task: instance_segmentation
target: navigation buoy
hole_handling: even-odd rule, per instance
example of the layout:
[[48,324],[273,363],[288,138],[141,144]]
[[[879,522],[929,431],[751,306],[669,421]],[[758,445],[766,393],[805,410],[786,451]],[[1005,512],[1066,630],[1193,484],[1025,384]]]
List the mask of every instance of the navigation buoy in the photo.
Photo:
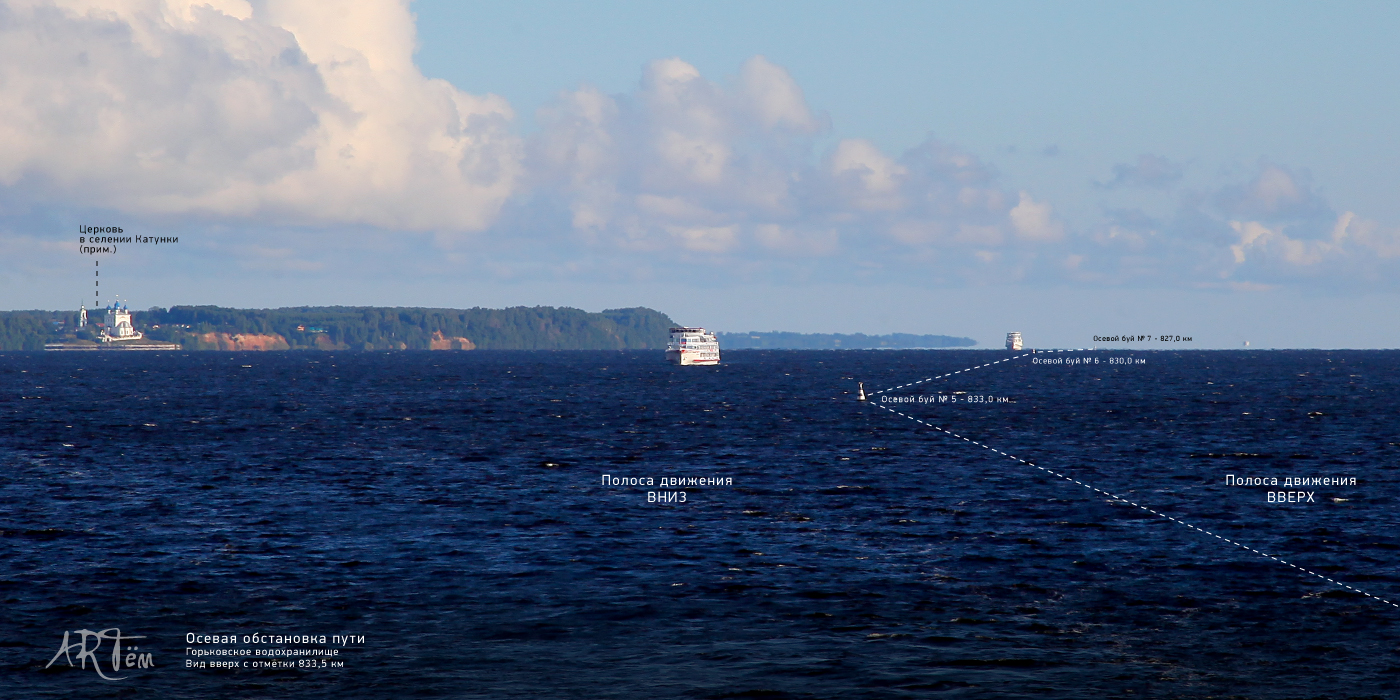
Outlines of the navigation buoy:
[[863,386],[863,382],[858,383],[859,387],[858,400],[861,401],[867,401],[867,397],[864,391]]

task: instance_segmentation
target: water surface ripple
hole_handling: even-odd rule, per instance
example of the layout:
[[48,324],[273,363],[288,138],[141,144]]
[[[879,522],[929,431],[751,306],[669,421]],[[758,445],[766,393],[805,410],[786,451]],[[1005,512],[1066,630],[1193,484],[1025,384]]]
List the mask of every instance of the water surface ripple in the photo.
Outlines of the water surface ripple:
[[[656,352],[140,353],[0,354],[0,674],[4,697],[569,698],[1328,698],[1400,696],[1400,611],[855,400],[856,380],[875,390],[1009,357],[1009,352],[963,351],[728,351],[721,367],[668,367]],[[916,398],[897,409],[1392,601],[1400,598],[1400,417],[1400,351],[1140,352],[1066,352],[1100,363],[1049,367],[1019,359],[880,395]],[[344,670],[208,670],[185,669],[185,634],[364,634],[365,645],[344,651]],[[66,630],[113,628],[142,636],[157,665],[114,683],[60,662],[45,671]],[[1315,503],[1268,504],[1265,488],[1226,486],[1225,477],[1355,477],[1358,485],[1310,487]],[[686,487],[686,503],[649,504],[646,487],[602,486],[601,477],[732,477],[733,486]]]

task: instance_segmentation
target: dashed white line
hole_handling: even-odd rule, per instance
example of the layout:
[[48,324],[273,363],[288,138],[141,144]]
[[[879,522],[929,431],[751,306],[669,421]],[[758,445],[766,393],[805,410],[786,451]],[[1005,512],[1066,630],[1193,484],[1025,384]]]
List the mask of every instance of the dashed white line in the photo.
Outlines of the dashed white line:
[[[1101,489],[1060,473],[998,450],[922,420],[873,402],[872,405],[943,433],[1001,454],[1013,460],[1076,484],[1117,501],[1131,505],[1151,514],[1171,521],[1241,548],[1278,563],[1283,564],[1337,586],[1400,609],[1398,604],[1279,558],[1259,551],[1249,546],[1214,533]],[[926,382],[941,377],[934,377],[904,386]]]
[[1059,352],[1078,352],[1086,349],[1081,348],[1077,349],[1038,350],[988,363],[947,373],[940,375],[873,392],[869,395],[873,396],[908,387],[914,386],[958,374],[1015,360],[1037,354],[1045,354]]

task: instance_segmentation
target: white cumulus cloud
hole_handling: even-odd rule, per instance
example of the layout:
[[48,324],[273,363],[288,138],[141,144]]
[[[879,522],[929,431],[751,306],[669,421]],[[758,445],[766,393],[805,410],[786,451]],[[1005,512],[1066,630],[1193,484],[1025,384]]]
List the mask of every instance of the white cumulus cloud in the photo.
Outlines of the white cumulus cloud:
[[921,260],[950,247],[975,260],[974,248],[1001,247],[1019,239],[1051,240],[1059,236],[1063,227],[1052,218],[1048,205],[1025,199],[1013,218],[1014,196],[996,186],[994,173],[973,156],[933,139],[899,155],[888,154],[868,139],[842,139],[818,154],[817,139],[826,129],[826,120],[808,106],[799,85],[785,69],[757,55],[726,82],[710,81],[688,62],[675,58],[650,62],[634,92],[609,96],[589,86],[564,93],[537,113],[541,131],[530,140],[530,170],[539,201],[565,209],[574,240],[596,249],[721,256],[821,257],[914,249]]
[[1183,191],[1176,212],[1161,220],[1136,209],[1112,211],[1107,225],[1082,252],[1087,256],[1076,268],[1083,274],[1120,284],[1156,280],[1196,285],[1253,288],[1300,284],[1318,286],[1393,285],[1400,252],[1400,227],[1387,226],[1349,211],[1337,212],[1303,174],[1277,163],[1262,161],[1246,180],[1203,191]]
[[1034,201],[1028,193],[1023,191],[1020,195],[1018,204],[1010,210],[1009,215],[1017,233],[1024,239],[1039,241],[1058,241],[1063,235],[1063,225],[1053,220],[1051,206],[1047,203]]
[[[1196,191],[1181,186],[1188,168],[1165,156],[1146,154],[1116,166],[1096,194],[1131,202],[1096,225],[1078,219],[1073,205],[1001,183],[994,166],[935,137],[898,153],[865,138],[832,138],[828,117],[809,106],[801,86],[785,68],[756,55],[726,79],[713,79],[678,57],[647,63],[634,90],[611,95],[587,85],[561,93],[537,112],[538,131],[524,138],[513,133],[513,108],[499,96],[470,94],[423,74],[412,61],[417,33],[407,0],[0,0],[0,216],[0,229],[18,230],[62,212],[118,212],[174,229],[196,221],[227,229],[276,230],[242,247],[209,243],[266,268],[314,271],[308,241],[346,227],[368,232],[358,243],[382,259],[410,253],[374,232],[433,231],[442,239],[480,231],[475,248],[448,246],[454,261],[480,257],[480,269],[662,276],[680,264],[705,265],[717,275],[822,274],[838,271],[941,283],[975,280],[1070,280],[1098,284],[1272,285],[1277,284],[1394,284],[1400,264],[1400,228],[1332,207],[1304,171],[1265,161],[1235,183]],[[36,237],[15,234],[2,249],[49,255]],[[292,227],[305,227],[297,242],[269,240]]]
[[905,204],[900,191],[909,171],[881,151],[871,142],[861,139],[847,139],[838,143],[828,160],[828,172],[851,205],[861,210],[894,210],[902,208]]
[[1281,227],[1271,228],[1257,221],[1242,222],[1233,220],[1230,227],[1240,235],[1240,242],[1230,247],[1235,263],[1242,264],[1246,262],[1246,251],[1271,254],[1290,265],[1301,266],[1311,266],[1321,262],[1334,248],[1333,242],[1297,240],[1289,237]]
[[426,79],[412,62],[416,26],[405,2],[385,0],[344,3],[286,0],[249,3],[238,0],[14,0],[0,9],[0,186],[22,189],[37,198],[136,213],[193,214],[311,224],[351,223],[402,229],[473,230],[489,225],[521,176],[520,143],[510,132],[511,108],[502,98],[466,94],[444,81]]

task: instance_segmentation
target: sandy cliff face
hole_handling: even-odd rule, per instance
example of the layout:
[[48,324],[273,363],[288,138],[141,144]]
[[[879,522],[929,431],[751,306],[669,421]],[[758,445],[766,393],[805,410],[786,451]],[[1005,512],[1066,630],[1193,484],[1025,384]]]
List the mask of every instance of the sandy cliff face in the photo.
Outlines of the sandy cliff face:
[[[290,345],[284,337],[278,334],[249,334],[212,332],[195,335],[201,349],[228,351],[272,351],[291,350]],[[430,350],[474,350],[477,346],[470,340],[463,337],[448,337],[437,331],[430,339]],[[327,334],[317,334],[312,341],[314,349],[332,351],[349,349],[347,344],[333,342]],[[407,345],[401,341],[391,346],[401,350],[407,349]]]
[[221,351],[258,351],[289,350],[290,346],[283,336],[276,334],[252,334],[207,333],[197,336],[201,345],[212,346]]
[[467,338],[461,337],[445,337],[441,331],[436,331],[430,339],[430,350],[472,350],[476,348],[475,344]]

